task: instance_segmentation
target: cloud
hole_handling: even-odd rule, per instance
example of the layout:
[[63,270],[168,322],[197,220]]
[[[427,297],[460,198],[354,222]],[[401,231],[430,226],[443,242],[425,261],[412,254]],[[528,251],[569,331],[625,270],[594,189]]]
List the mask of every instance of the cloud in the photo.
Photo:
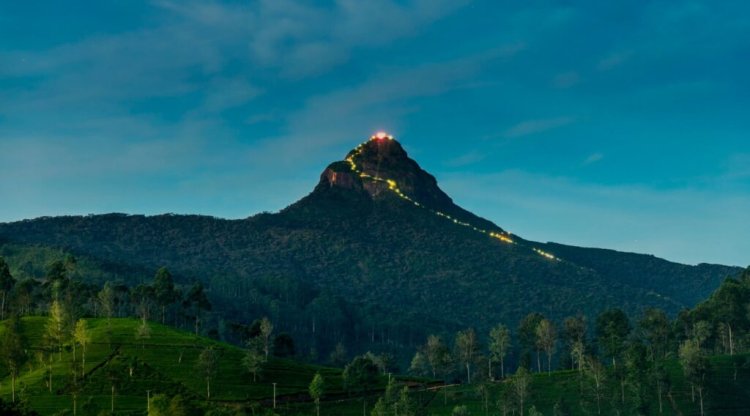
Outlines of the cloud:
[[204,104],[201,109],[207,112],[220,112],[227,109],[239,106],[248,102],[262,93],[261,89],[251,84],[246,80],[240,77],[234,78],[220,78],[212,80],[204,99]]
[[600,71],[605,71],[613,69],[618,67],[622,65],[626,62],[632,57],[633,53],[630,51],[626,51],[624,52],[616,52],[609,55],[601,59],[596,65],[596,69]]
[[331,7],[315,7],[308,2],[289,0],[261,0],[243,6],[191,1],[186,3],[160,1],[155,4],[200,24],[222,30],[227,26],[239,29],[249,45],[248,50],[253,63],[279,69],[284,77],[299,78],[318,75],[348,60],[353,50],[359,48],[370,48],[391,43],[398,39],[414,35],[431,23],[464,6],[469,1],[427,0],[415,0],[404,2],[385,0],[376,3],[351,0],[336,0]]
[[586,158],[583,162],[583,165],[588,165],[601,161],[604,157],[603,153],[598,152],[594,153],[593,153]]
[[529,120],[521,122],[511,127],[504,131],[503,136],[509,138],[515,138],[535,134],[565,126],[575,122],[574,117],[558,117],[554,118]]
[[569,71],[556,75],[553,80],[553,86],[557,88],[569,88],[579,83],[580,81],[580,75],[575,71]]
[[277,162],[293,165],[310,161],[310,154],[323,154],[330,160],[339,160],[344,154],[332,153],[333,147],[340,150],[339,145],[345,144],[349,146],[357,141],[366,139],[368,132],[385,130],[397,135],[403,117],[419,110],[411,103],[415,99],[423,99],[466,88],[474,88],[474,77],[486,63],[499,57],[507,58],[507,51],[502,48],[496,51],[451,61],[431,63],[409,68],[388,68],[353,86],[310,97],[302,108],[285,118],[285,131],[281,134],[266,138],[263,144],[254,149],[251,158],[259,163],[266,163],[270,155],[285,154],[284,160]]
[[467,166],[483,160],[486,158],[486,154],[482,152],[475,151],[471,151],[454,158],[446,162],[445,165],[453,168]]

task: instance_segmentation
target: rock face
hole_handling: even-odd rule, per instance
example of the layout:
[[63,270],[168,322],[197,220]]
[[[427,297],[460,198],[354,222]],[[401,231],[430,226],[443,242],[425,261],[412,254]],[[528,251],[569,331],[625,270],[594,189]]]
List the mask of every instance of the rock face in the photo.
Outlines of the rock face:
[[327,184],[331,187],[335,186],[347,189],[352,189],[356,187],[361,187],[361,182],[354,172],[337,171],[330,167],[327,167],[321,175],[321,184]]
[[352,149],[346,156],[344,161],[334,162],[323,171],[319,187],[338,187],[346,189],[364,190],[374,200],[399,195],[420,204],[425,208],[447,214],[460,220],[474,224],[479,227],[497,231],[501,229],[495,225],[466,211],[454,204],[453,200],[438,187],[437,179],[421,168],[417,162],[410,158],[400,143],[390,136],[380,137],[374,136],[367,141]]

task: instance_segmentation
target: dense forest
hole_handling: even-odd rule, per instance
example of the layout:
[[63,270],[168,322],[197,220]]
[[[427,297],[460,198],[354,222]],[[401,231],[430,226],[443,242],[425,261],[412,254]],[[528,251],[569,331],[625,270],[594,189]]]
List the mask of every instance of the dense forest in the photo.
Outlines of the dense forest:
[[[673,320],[661,309],[651,308],[634,317],[617,308],[608,309],[595,316],[575,315],[556,320],[534,311],[517,322],[499,322],[485,334],[468,327],[451,336],[429,335],[415,351],[408,367],[400,368],[395,356],[385,353],[350,354],[342,343],[323,361],[342,370],[327,375],[338,380],[334,389],[329,380],[328,392],[370,403],[372,416],[399,414],[407,416],[429,413],[427,403],[423,402],[427,380],[444,382],[445,404],[452,385],[473,386],[488,413],[491,399],[494,414],[634,414],[679,414],[680,407],[704,416],[707,406],[717,407],[716,397],[730,397],[724,407],[747,409],[750,391],[743,390],[750,366],[750,267],[737,276],[726,279],[714,293],[694,308],[681,311]],[[212,308],[200,282],[180,288],[165,267],[157,270],[152,281],[132,287],[87,284],[70,277],[78,265],[74,257],[50,263],[45,280],[16,280],[4,259],[0,258],[0,311],[3,321],[0,346],[1,376],[9,378],[10,402],[3,404],[8,412],[34,413],[33,403],[22,400],[29,388],[16,388],[16,379],[29,372],[40,371],[52,397],[75,397],[87,391],[93,399],[97,385],[107,381],[95,377],[99,365],[86,364],[87,348],[99,348],[116,353],[123,345],[166,352],[180,336],[173,335],[166,344],[153,343],[152,335],[166,324],[234,342],[240,348],[227,352],[198,338],[188,340],[186,345],[195,345],[191,361],[201,381],[191,388],[170,387],[165,394],[154,394],[152,414],[175,414],[171,406],[181,409],[179,414],[201,413],[213,408],[211,380],[217,381],[219,361],[233,355],[236,363],[223,363],[241,369],[249,387],[262,381],[274,360],[291,357],[303,361],[315,358],[298,353],[292,336],[277,331],[271,318],[259,316],[250,324],[222,328],[207,318]],[[307,395],[318,410],[325,391],[324,377],[307,369],[302,384],[310,383]],[[263,407],[262,401],[231,400],[213,414],[231,414],[246,412],[251,402]],[[36,343],[30,350],[22,328],[38,321]],[[131,317],[130,333],[117,333],[121,317]],[[61,382],[53,369],[53,364],[67,368],[68,375]],[[454,396],[452,414],[468,412]],[[414,378],[389,377],[398,373],[410,373]],[[572,388],[574,396],[553,392]],[[289,415],[302,410],[290,404]]]

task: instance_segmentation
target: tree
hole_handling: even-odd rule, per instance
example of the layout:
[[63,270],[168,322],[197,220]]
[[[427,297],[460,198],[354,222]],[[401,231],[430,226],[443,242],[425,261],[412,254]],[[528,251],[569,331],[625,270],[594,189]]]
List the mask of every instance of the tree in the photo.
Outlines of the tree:
[[185,401],[181,395],[174,396],[171,400],[164,394],[156,394],[151,397],[149,401],[148,412],[148,416],[186,416],[191,414]]
[[567,317],[563,322],[561,337],[567,348],[571,359],[571,368],[577,367],[580,373],[582,371],[583,363],[583,356],[585,355],[587,347],[587,341],[586,337],[587,329],[586,318],[582,315]]
[[189,291],[183,303],[183,307],[192,311],[192,315],[194,319],[194,324],[195,334],[197,335],[199,330],[201,314],[204,311],[210,311],[212,307],[205,293],[202,283],[196,282]]
[[747,304],[750,300],[750,287],[749,282],[745,277],[741,281],[734,279],[727,279],[722,284],[711,296],[709,300],[713,305],[712,318],[713,322],[718,322],[723,331],[726,335],[727,341],[727,349],[730,355],[734,355],[735,349],[735,332],[741,328],[750,326],[750,313],[748,315]]
[[428,375],[429,371],[429,364],[423,353],[421,351],[417,351],[413,357],[410,363],[409,372],[414,375],[419,376],[424,376]]
[[[521,360],[519,365],[524,366],[531,367],[531,360],[530,355],[532,350],[536,349],[536,329],[539,323],[545,317],[539,313],[530,313],[520,321],[518,331],[518,337],[522,350]],[[537,362],[538,371],[540,371],[540,363]]]
[[466,405],[457,405],[452,409],[451,416],[470,416],[471,413]]
[[166,267],[161,267],[156,273],[154,279],[153,288],[156,301],[161,308],[161,321],[163,325],[165,322],[166,308],[178,300],[179,293],[175,288],[173,277]]
[[670,328],[670,321],[665,312],[660,309],[654,308],[649,308],[645,310],[643,315],[639,321],[638,325],[648,346],[649,358],[653,363],[655,360],[665,358],[669,346]]
[[263,348],[266,359],[268,358],[270,352],[271,344],[271,336],[273,329],[273,325],[267,317],[265,317],[261,320],[260,327],[260,336],[263,342]]
[[316,408],[316,412],[317,416],[320,416],[320,401],[324,394],[325,384],[324,379],[318,371],[313,378],[308,388],[310,396],[314,401]]
[[151,328],[146,319],[142,319],[140,325],[137,327],[135,337],[137,340],[141,341],[142,349],[145,349],[145,344],[146,340],[150,339],[152,334]]
[[111,319],[114,315],[115,305],[115,295],[114,290],[110,282],[105,282],[105,283],[102,289],[97,295],[97,300],[98,300],[103,314],[107,319],[108,327],[111,327]]
[[296,353],[295,344],[293,339],[288,333],[282,333],[274,337],[273,346],[272,351],[274,356],[282,358],[289,357],[293,357]]
[[81,345],[82,353],[82,377],[85,373],[85,369],[86,355],[87,346],[91,341],[91,335],[88,329],[87,322],[82,319],[77,321],[74,332],[74,342]]
[[337,367],[341,367],[345,365],[347,360],[347,352],[345,347],[342,342],[338,342],[334,349],[329,356],[329,360],[332,365]]
[[371,416],[390,416],[397,413],[397,388],[395,379],[389,379],[389,380],[384,393],[377,401],[371,412]]
[[58,350],[59,354],[59,359],[62,360],[62,346],[66,339],[66,335],[69,334],[66,327],[67,319],[66,312],[59,301],[55,299],[50,306],[49,317],[46,326],[46,334],[49,345],[53,348]]
[[462,363],[466,370],[467,376],[467,383],[471,384],[471,365],[476,359],[479,348],[475,332],[472,328],[463,331],[459,331],[456,336],[455,345],[456,356],[460,363]]
[[510,387],[514,401],[518,404],[520,416],[523,416],[524,412],[525,403],[530,393],[531,375],[525,367],[519,367],[514,375],[510,378]]
[[134,305],[138,315],[142,320],[146,320],[150,319],[150,310],[155,298],[154,288],[144,284],[140,284],[131,291],[131,303]]
[[451,356],[449,350],[443,343],[439,336],[429,335],[424,349],[424,353],[431,370],[433,378],[446,375],[451,365]]
[[414,416],[416,412],[415,405],[413,401],[409,395],[409,386],[404,386],[400,392],[399,399],[395,405],[395,414],[399,416]]
[[13,288],[16,282],[10,272],[9,267],[4,258],[0,255],[0,320],[5,320],[5,313],[7,296]]
[[490,367],[489,376],[492,378],[491,364],[495,362],[499,362],[501,367],[501,378],[504,378],[504,360],[511,345],[511,337],[510,330],[505,325],[499,324],[497,326],[491,329],[490,334],[489,348],[490,354]]
[[12,403],[15,403],[16,395],[16,380],[26,356],[20,330],[20,322],[17,317],[12,316],[6,324],[4,333],[0,342],[0,357],[11,378]]
[[585,359],[586,349],[585,344],[581,341],[575,341],[570,347],[571,360],[573,365],[577,366],[578,371],[580,374],[583,370],[583,367],[585,363]]
[[218,366],[219,352],[212,346],[211,346],[204,349],[199,356],[197,365],[198,369],[202,372],[205,377],[206,383],[206,396],[207,400],[210,400],[211,393],[210,386],[211,379],[213,378],[217,370]]
[[378,373],[378,368],[372,360],[365,356],[357,356],[348,364],[346,366],[342,375],[343,377],[344,384],[347,390],[354,390],[358,388],[364,394],[376,381]]
[[596,403],[597,414],[601,414],[601,401],[606,392],[606,369],[596,357],[592,356],[587,356],[585,359],[584,373],[587,383],[588,389],[595,399]]
[[551,360],[553,352],[554,352],[557,335],[554,325],[548,319],[542,319],[539,323],[536,329],[537,343],[537,348],[546,352],[547,360],[548,374],[551,374]]
[[266,361],[263,351],[263,347],[262,340],[258,336],[247,341],[245,353],[243,357],[242,364],[253,376],[253,382],[255,382],[263,367]]
[[616,367],[616,359],[623,353],[625,341],[630,333],[631,329],[630,323],[627,316],[622,310],[614,308],[604,311],[597,317],[596,326],[596,331],[599,343],[602,348],[606,356],[611,358],[613,366]]
[[621,400],[625,403],[625,385],[630,394],[628,402],[631,403],[634,414],[647,414],[647,407],[648,401],[646,397],[647,393],[644,382],[648,380],[649,372],[649,359],[648,348],[641,341],[632,341],[625,351],[624,358],[625,381],[621,386]]
[[709,368],[709,363],[703,352],[695,340],[688,340],[680,345],[679,352],[679,360],[686,378],[690,381],[692,387],[698,391],[700,403],[700,415],[704,415],[703,391],[705,386],[705,381]]

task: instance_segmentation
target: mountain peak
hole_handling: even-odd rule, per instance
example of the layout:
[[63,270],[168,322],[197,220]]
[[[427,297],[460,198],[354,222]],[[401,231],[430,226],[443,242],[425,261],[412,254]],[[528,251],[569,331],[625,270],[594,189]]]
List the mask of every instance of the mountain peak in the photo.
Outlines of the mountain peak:
[[422,169],[407,153],[398,141],[392,136],[384,132],[379,132],[349,151],[344,160],[339,162],[335,162],[328,166],[321,176],[321,184],[351,189],[364,189],[375,200],[391,194],[395,194],[418,205],[435,203],[439,205],[452,204],[452,200],[437,186],[437,182],[434,177]]
[[384,132],[378,132],[349,152],[344,160],[332,163],[322,172],[318,188],[340,188],[365,191],[374,201],[395,196],[415,206],[435,212],[466,224],[470,223],[487,230],[502,230],[498,226],[476,216],[454,204],[453,200],[440,189],[434,176],[421,168],[417,162],[410,158],[400,143],[392,136]]

